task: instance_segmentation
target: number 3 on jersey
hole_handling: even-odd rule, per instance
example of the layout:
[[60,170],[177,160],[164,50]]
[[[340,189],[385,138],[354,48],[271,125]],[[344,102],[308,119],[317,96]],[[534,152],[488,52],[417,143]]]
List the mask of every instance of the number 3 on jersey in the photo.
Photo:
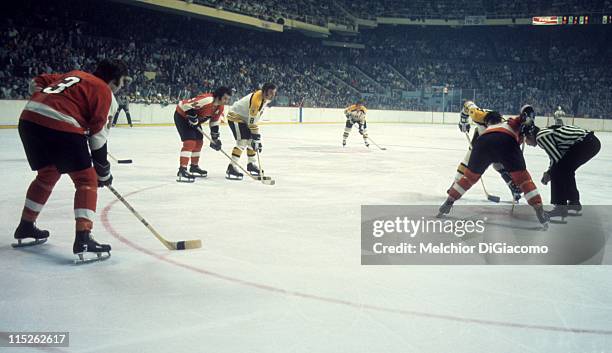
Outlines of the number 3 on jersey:
[[57,94],[62,92],[66,89],[81,81],[82,80],[78,77],[70,76],[71,77],[67,77],[59,83],[53,86],[51,86],[47,87],[42,90],[43,93],[52,94]]

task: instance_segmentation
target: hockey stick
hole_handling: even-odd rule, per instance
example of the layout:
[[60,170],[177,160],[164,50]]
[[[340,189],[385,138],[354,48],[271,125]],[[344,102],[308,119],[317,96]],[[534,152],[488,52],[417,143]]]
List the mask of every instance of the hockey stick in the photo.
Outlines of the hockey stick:
[[[501,199],[499,196],[497,196],[489,194],[486,188],[483,180],[482,177],[480,179],[483,190],[486,195],[488,200],[497,203],[499,203]],[[472,145],[469,136],[468,132],[465,132],[466,139],[468,140],[468,145],[469,143],[470,148],[472,148]]]
[[375,142],[371,137],[368,137],[371,142],[375,145],[381,150],[388,150],[384,147],[382,147]]
[[[262,183],[265,179],[266,181],[266,178],[264,174],[264,170],[261,164],[260,158],[260,154],[258,150],[254,151],[256,152],[258,162],[258,166],[261,174]],[[268,185],[275,185],[275,180],[269,179],[269,181],[272,182]]]
[[127,207],[132,213],[167,249],[172,250],[181,250],[201,248],[202,244],[200,239],[192,240],[188,240],[173,242],[166,239],[151,226],[130,204],[126,201],[124,197],[115,190],[111,185],[107,185],[107,188]]
[[111,154],[107,152],[107,154],[111,159],[117,163],[122,164],[131,164],[133,162],[132,159],[118,159],[116,158]]
[[[268,185],[274,185],[275,183],[273,180],[269,179],[264,179],[262,175],[261,179],[259,179],[252,175],[239,164],[234,161],[223,149],[218,150],[224,154],[230,161],[232,164],[236,166],[247,175],[252,179],[256,181],[261,181],[263,184]],[[211,142],[213,142],[212,138],[207,134],[206,134],[200,126],[195,127],[205,138]]]

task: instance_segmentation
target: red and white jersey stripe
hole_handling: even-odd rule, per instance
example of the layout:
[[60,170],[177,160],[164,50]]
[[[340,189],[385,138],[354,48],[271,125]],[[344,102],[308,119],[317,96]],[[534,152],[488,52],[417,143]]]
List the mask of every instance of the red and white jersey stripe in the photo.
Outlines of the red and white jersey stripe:
[[188,111],[193,110],[197,116],[203,120],[209,118],[211,119],[210,124],[218,123],[224,111],[224,105],[214,105],[214,98],[212,93],[204,93],[189,99],[181,100],[176,107],[176,111],[181,117],[186,117]]
[[519,144],[522,143],[522,136],[520,136],[520,120],[519,116],[514,118],[510,118],[507,122],[503,122],[498,124],[488,126],[483,133],[483,135],[488,133],[495,132],[500,132],[505,133],[513,137]]
[[102,133],[110,117],[114,115],[118,107],[116,100],[108,84],[96,76],[82,71],[75,70],[64,74],[45,74],[37,77],[33,80],[36,86],[36,90],[22,112],[20,119],[26,120],[56,130],[93,136]]

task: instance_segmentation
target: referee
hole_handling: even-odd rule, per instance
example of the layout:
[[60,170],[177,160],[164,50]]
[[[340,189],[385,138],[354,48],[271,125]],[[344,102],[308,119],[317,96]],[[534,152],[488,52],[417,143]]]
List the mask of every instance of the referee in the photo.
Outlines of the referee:
[[600,151],[601,145],[599,139],[590,131],[571,125],[553,125],[547,128],[540,129],[534,125],[526,134],[526,143],[531,146],[539,146],[545,150],[550,159],[550,167],[544,174],[541,181],[545,186],[550,180],[551,184],[551,203],[556,206],[549,213],[550,217],[566,217],[569,210],[580,212],[582,209],[579,192],[576,185],[575,172],[578,168],[594,157]]
[[114,127],[115,127],[121,110],[124,110],[126,115],[127,120],[130,127],[133,127],[132,121],[129,109],[129,99],[127,95],[123,95],[116,97],[118,104],[118,108],[113,118],[112,125]]

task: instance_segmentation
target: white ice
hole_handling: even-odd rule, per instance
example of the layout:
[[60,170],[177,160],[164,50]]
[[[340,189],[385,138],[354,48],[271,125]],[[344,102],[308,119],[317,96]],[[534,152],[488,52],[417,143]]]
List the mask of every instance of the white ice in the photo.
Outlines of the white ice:
[[[364,147],[360,136],[354,130],[345,148],[340,147],[343,125],[263,125],[262,167],[277,180],[274,187],[249,180],[225,181],[226,158],[206,147],[200,165],[209,171],[209,177],[189,185],[175,182],[180,142],[174,127],[116,128],[112,133],[109,150],[118,158],[132,158],[133,165],[113,165],[114,186],[162,235],[173,240],[202,239],[203,249],[187,251],[168,251],[108,190],[100,189],[94,233],[98,241],[113,244],[112,258],[105,262],[78,266],[72,265],[73,217],[73,187],[68,176],[61,179],[37,222],[40,227],[51,230],[50,240],[42,246],[21,250],[12,249],[13,233],[19,219],[27,187],[35,174],[29,170],[16,130],[0,130],[0,178],[2,185],[0,256],[0,331],[70,331],[70,347],[54,349],[0,348],[4,352],[363,352],[612,352],[612,268],[605,266],[360,266],[360,204],[440,204],[466,149],[466,139],[455,126],[370,124],[369,134],[388,151]],[[598,156],[577,172],[583,204],[612,204],[612,177],[610,173],[612,134],[598,133],[604,147]],[[537,184],[549,161],[543,151],[526,146],[527,164]],[[496,172],[487,172],[484,179],[491,192],[508,199],[508,191]],[[460,203],[483,203],[484,195],[476,185]],[[222,127],[224,150],[229,151],[233,141],[228,127]],[[549,199],[547,186],[541,188],[545,201]]]

